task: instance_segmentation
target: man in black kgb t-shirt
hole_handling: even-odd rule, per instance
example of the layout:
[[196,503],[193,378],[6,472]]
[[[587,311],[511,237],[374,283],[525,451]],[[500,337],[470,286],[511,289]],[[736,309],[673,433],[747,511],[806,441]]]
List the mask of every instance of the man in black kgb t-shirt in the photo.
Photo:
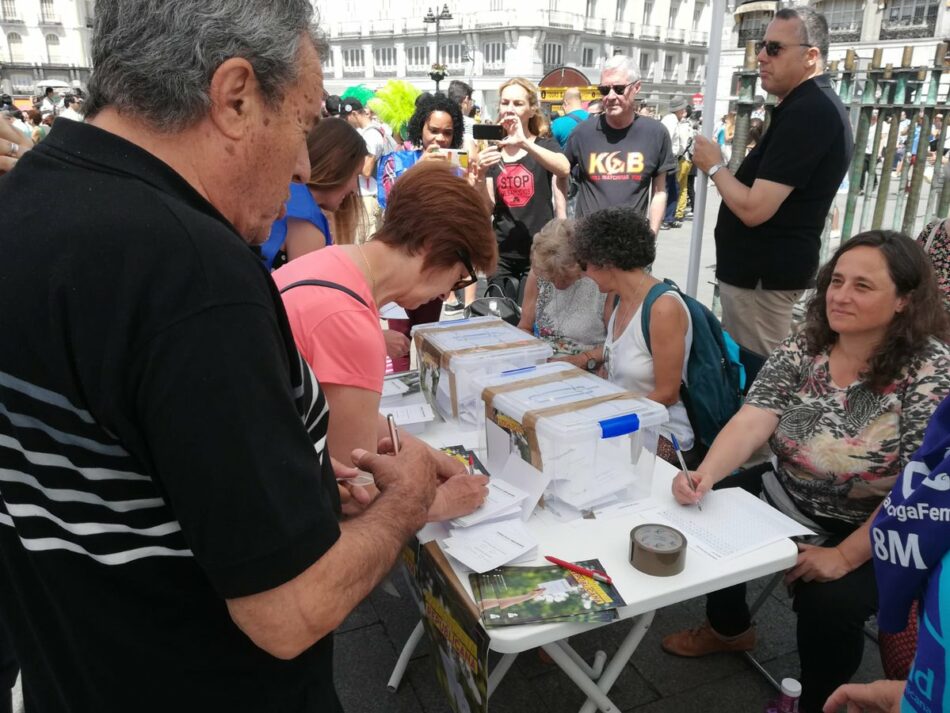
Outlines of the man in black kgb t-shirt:
[[603,97],[604,112],[579,125],[571,134],[564,152],[573,167],[578,188],[576,216],[580,218],[602,208],[621,205],[632,205],[648,220],[654,233],[659,231],[666,205],[666,173],[675,168],[669,134],[659,122],[636,114],[635,98],[640,88],[639,72],[631,59],[621,55],[614,55],[603,68],[599,89]]

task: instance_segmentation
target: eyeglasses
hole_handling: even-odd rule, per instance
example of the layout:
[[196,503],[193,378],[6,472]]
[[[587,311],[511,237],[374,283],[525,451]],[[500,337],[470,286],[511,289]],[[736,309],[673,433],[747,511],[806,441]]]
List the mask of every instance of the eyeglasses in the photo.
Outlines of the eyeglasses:
[[789,45],[785,45],[777,41],[768,41],[762,40],[756,42],[754,46],[755,54],[758,55],[764,49],[768,57],[775,57],[779,55],[782,50],[790,46],[809,47],[813,47],[813,45],[806,43],[802,43]]
[[455,283],[452,289],[453,291],[461,289],[477,283],[478,279],[470,259],[467,253],[460,249],[456,249],[456,254],[469,274],[469,278],[460,280]]
[[635,82],[631,82],[623,85],[599,85],[597,88],[600,94],[605,97],[608,96],[611,90],[618,96],[622,96],[625,92],[627,88],[637,83]]

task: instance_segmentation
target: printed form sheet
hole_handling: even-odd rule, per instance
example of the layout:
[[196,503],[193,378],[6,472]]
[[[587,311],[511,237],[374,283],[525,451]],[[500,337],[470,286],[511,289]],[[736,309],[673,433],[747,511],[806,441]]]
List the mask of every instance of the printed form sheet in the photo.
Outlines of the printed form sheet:
[[815,534],[810,530],[741,488],[729,488],[710,492],[701,501],[702,511],[692,506],[671,505],[643,514],[646,518],[655,514],[685,534],[689,546],[696,547],[715,559],[725,559],[739,556],[773,543],[790,537]]

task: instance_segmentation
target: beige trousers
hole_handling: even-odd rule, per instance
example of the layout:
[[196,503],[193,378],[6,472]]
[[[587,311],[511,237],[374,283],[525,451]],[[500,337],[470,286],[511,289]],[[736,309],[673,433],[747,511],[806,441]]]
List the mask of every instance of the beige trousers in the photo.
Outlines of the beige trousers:
[[759,286],[754,289],[741,288],[721,282],[719,286],[722,309],[722,326],[740,345],[763,356],[768,356],[790,333],[794,306],[805,290],[766,290]]

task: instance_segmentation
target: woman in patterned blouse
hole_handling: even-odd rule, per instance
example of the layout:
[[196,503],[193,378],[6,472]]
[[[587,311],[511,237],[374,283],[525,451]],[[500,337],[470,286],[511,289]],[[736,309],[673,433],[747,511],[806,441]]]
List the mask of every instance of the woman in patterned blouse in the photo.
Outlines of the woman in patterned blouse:
[[[870,557],[869,525],[904,465],[920,445],[928,419],[950,390],[950,351],[945,343],[948,321],[931,267],[921,247],[905,235],[889,231],[870,231],[845,242],[821,270],[803,329],[776,349],[761,370],[740,412],[725,426],[695,474],[696,492],[692,491],[681,472],[673,482],[674,495],[684,506],[698,502],[714,485],[746,487],[820,535],[821,546],[800,544],[798,562],[784,577],[794,599],[803,690],[801,711],[818,712],[831,692],[855,673],[863,656],[863,622],[877,610],[877,592]],[[743,585],[712,593],[707,600],[707,622],[699,628],[670,635],[662,642],[665,651],[684,656],[751,649],[756,642]],[[776,455],[775,472],[731,474],[767,441]]]

